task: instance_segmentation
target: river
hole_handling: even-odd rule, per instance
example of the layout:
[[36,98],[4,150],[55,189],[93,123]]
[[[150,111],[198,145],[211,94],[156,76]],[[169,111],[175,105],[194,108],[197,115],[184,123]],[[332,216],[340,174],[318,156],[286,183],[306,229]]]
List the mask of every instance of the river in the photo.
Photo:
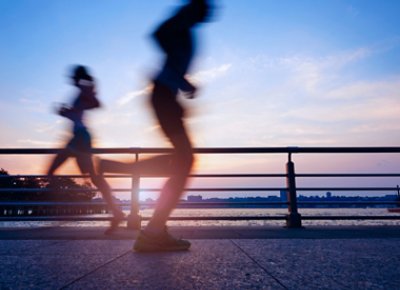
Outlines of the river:
[[[178,217],[196,217],[194,216],[207,217],[216,216],[223,217],[240,216],[238,217],[255,216],[283,216],[287,213],[287,209],[247,209],[234,208],[216,209],[176,209],[171,216]],[[300,208],[299,212],[303,217],[310,216],[396,216],[400,214],[390,213],[384,208],[340,208],[304,209]],[[286,221],[282,220],[255,220],[233,221],[220,220],[210,221],[169,221],[168,226],[261,226],[284,226]],[[77,227],[100,226],[107,226],[109,222],[95,221],[79,221],[67,222],[63,221],[49,222],[30,222],[0,222],[0,227],[37,227],[50,226]],[[303,220],[303,226],[317,225],[400,225],[400,220]],[[152,213],[152,209],[146,209],[141,211],[142,217],[149,217]],[[96,215],[100,217],[105,215]],[[142,222],[143,225],[147,222]]]

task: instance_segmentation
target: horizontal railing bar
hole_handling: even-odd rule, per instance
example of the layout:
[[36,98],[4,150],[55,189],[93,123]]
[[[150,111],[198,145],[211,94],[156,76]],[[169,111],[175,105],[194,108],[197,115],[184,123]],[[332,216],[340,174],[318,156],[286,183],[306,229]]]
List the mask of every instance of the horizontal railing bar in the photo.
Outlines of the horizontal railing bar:
[[304,201],[298,200],[298,204],[311,205],[320,205],[318,204],[325,205],[335,205],[333,204],[342,205],[363,205],[374,204],[378,205],[382,204],[392,205],[390,204],[396,205],[400,203],[397,201]]
[[[195,178],[197,177],[202,178],[235,178],[246,177],[250,178],[267,177],[286,177],[288,174],[278,174],[280,173],[274,174],[275,173],[269,174],[253,174],[250,173],[246,174],[192,174],[188,176]],[[7,178],[49,178],[45,175],[0,175],[0,179],[2,178],[6,179]],[[85,175],[55,175],[54,178],[88,178],[91,176]],[[106,178],[132,178],[132,175],[126,175],[108,174],[103,176]],[[162,178],[162,176],[151,176],[141,175],[140,178]]]
[[[0,202],[0,207],[12,207],[10,206],[19,207],[38,207],[43,206],[54,207],[58,207],[89,206],[102,206],[107,207],[106,203],[102,202],[47,202]],[[228,202],[224,201],[218,202],[209,202],[206,201],[202,202],[182,202],[177,205],[180,206],[201,207],[224,206],[251,206],[274,205],[287,205],[288,202],[279,201],[245,202]],[[400,202],[396,201],[303,201],[299,200],[297,204],[310,205],[396,205]],[[138,206],[145,207],[153,207],[157,204],[154,202],[141,202]],[[129,207],[132,204],[129,202],[118,202],[117,205]]]
[[[295,177],[400,177],[400,173],[297,173]],[[240,178],[242,177],[247,178],[270,177],[287,177],[287,174],[276,173],[266,174],[253,174],[250,173],[246,174],[192,174],[188,177],[195,178]],[[45,175],[0,175],[0,179],[13,178],[49,178]],[[89,176],[85,175],[57,175],[53,178],[89,178]],[[132,178],[132,175],[108,174],[103,176],[106,178]],[[150,176],[142,175],[141,178],[162,178],[162,176]]]
[[[190,192],[214,192],[212,191],[219,192],[240,191],[252,191],[250,192],[257,191],[275,191],[286,190],[285,188],[281,187],[267,187],[259,188],[255,187],[245,188],[237,188],[231,187],[233,188],[189,188],[185,189],[185,191]],[[141,188],[140,191],[147,192],[155,192],[160,191],[160,189],[154,188]]]
[[80,216],[0,216],[0,221],[16,222],[37,221],[108,221],[112,218],[107,216],[101,217],[82,216],[84,215]]
[[[22,202],[14,201],[5,201],[1,202],[0,200],[0,207],[3,206],[21,206],[25,207],[30,206],[52,206],[56,207],[69,206],[106,206],[106,202],[52,202],[46,201],[30,202],[20,201]],[[129,206],[132,204],[129,202],[118,202],[117,205],[124,206]]]
[[[46,179],[51,179],[53,178],[50,178],[46,175],[0,175],[0,179],[3,178],[3,179],[10,178],[30,178]],[[55,175],[54,174],[53,179],[63,178],[90,178],[90,176],[88,175],[84,175],[80,174],[82,175]],[[106,178],[132,178],[132,175],[122,175],[112,174],[108,175],[102,175]]]
[[400,177],[400,173],[307,173],[301,174],[303,173],[298,174],[297,172],[296,177]]
[[[400,173],[369,173],[365,174],[361,173],[335,173],[331,174],[327,173],[322,174],[314,173],[309,174],[296,174],[296,177],[400,177]],[[282,174],[276,173],[278,174],[192,174],[188,177],[195,178],[239,178],[243,177],[247,178],[270,177],[287,177],[287,174]],[[13,178],[48,178],[44,175],[0,175],[0,179]],[[89,178],[89,176],[85,175],[58,175],[54,178]],[[132,175],[104,175],[105,178],[132,178]],[[146,178],[163,178],[160,176],[147,176],[143,175],[139,177]]]
[[[215,191],[223,192],[226,191],[277,191],[285,189],[280,187],[278,188],[188,188],[184,190],[189,192],[194,191],[198,192],[202,191],[206,192]],[[0,193],[5,192],[50,192],[56,190],[54,189],[40,188],[36,189],[26,188],[0,188]],[[63,189],[58,191],[69,192],[97,192],[97,189],[82,189],[76,188],[78,189]],[[128,188],[113,188],[112,191],[117,192],[131,192],[132,189]],[[140,191],[145,192],[153,192],[160,191],[160,188],[141,188]]]
[[[81,189],[77,188],[65,189],[59,189],[41,188],[0,188],[0,193],[9,192],[16,192],[14,193],[21,192],[31,193],[40,192],[50,192],[54,191],[65,192],[96,192],[99,190],[97,189]],[[129,189],[124,189],[123,191],[129,191]],[[122,191],[123,190],[116,190],[118,191]]]
[[[360,191],[397,191],[397,187],[320,187],[322,188],[316,187],[302,187],[304,188],[298,187],[296,191],[351,191],[355,190]],[[284,187],[262,187],[258,188],[254,187],[248,188],[237,188],[231,187],[233,188],[188,188],[184,191],[191,192],[200,192],[202,191],[207,192],[214,191],[218,192],[233,191],[275,191],[288,190]],[[141,188],[140,191],[151,192],[155,191],[159,191],[161,189],[153,188]],[[118,191],[115,188],[114,191]]]
[[[289,202],[279,201],[264,201],[256,202],[258,201],[250,202],[252,201],[246,202],[235,202],[237,201],[227,202],[223,201],[219,202],[211,202],[206,201],[202,202],[183,202],[178,204],[184,206],[188,205],[193,206],[202,205],[206,206],[221,205],[287,205]],[[400,203],[397,201],[303,201],[299,200],[297,204],[323,205],[343,204],[346,205],[365,205],[372,204],[381,205],[379,204],[396,205]],[[144,202],[139,204],[142,206],[155,206],[156,203],[153,202],[149,203]]]
[[[225,147],[210,147],[208,148],[195,148],[193,153],[212,154],[244,154],[267,153],[400,153],[400,147],[232,147],[229,148]],[[137,147],[133,148],[95,148],[91,150],[92,153],[97,154],[149,154],[170,153],[174,152],[172,148],[146,148]],[[54,154],[58,153],[63,149],[45,148],[0,148],[0,154]]]
[[[211,221],[218,220],[233,221],[254,220],[284,220],[286,217],[286,215],[281,215],[277,216],[237,216],[233,217],[227,216],[219,216],[197,217],[176,217],[172,216],[167,220],[174,221],[188,221],[192,220],[197,221]],[[142,220],[146,221],[150,220],[151,217],[142,217]]]
[[[286,219],[286,214],[281,216],[252,216],[230,217],[221,216],[223,217],[216,216],[214,217],[172,217],[168,220],[180,221],[181,220],[275,220]],[[370,220],[400,220],[400,216],[395,215],[387,216],[303,216],[302,214],[302,219],[307,220],[319,220],[317,219],[326,220],[334,219],[341,220],[357,220],[361,219]],[[146,217],[142,217],[143,220],[149,220],[150,218]]]
[[[296,191],[397,191],[397,187],[299,187]],[[229,188],[225,187],[223,188],[186,188],[185,191],[190,192],[210,192],[214,191],[216,192],[239,191],[247,191],[252,192],[257,191],[275,191],[288,190],[284,187],[249,187],[243,188],[237,187],[233,187]],[[53,191],[56,189],[40,188],[0,188],[0,193],[5,192],[48,192]],[[75,188],[73,189],[63,189],[58,191],[73,192],[97,192],[99,189],[83,189]],[[141,188],[140,191],[145,192],[155,192],[160,191],[160,188]],[[112,191],[117,192],[131,192],[131,188],[113,188]]]
[[351,191],[355,190],[360,191],[394,191],[398,192],[396,187],[299,187],[298,186],[297,191]]
[[367,215],[359,216],[312,216],[302,215],[302,219],[305,220],[400,220],[400,215],[376,216],[371,216]]
[[[37,221],[109,221],[112,217],[101,217],[79,216],[0,216],[0,221],[16,222]],[[203,217],[175,217],[173,216],[168,219],[171,221],[189,221],[187,220],[199,221],[204,220],[202,221],[227,220],[232,220],[230,221],[239,220],[285,220],[285,215],[281,216],[247,216],[233,217],[225,216]],[[150,220],[150,217],[142,217],[141,220],[146,221]]]
[[[15,222],[38,221],[109,221],[112,217],[101,217],[79,216],[0,216],[0,221]],[[173,216],[168,219],[171,221],[212,221],[221,220],[232,221],[255,220],[285,220],[287,215],[279,215],[277,216],[241,216],[231,217],[227,216],[189,217],[175,217]],[[304,220],[400,220],[400,215],[380,216],[315,216],[311,216],[303,215],[302,218]],[[150,220],[151,217],[146,216],[141,218],[141,220],[146,221]]]
[[[53,207],[62,206],[106,206],[106,203],[100,202],[39,202],[0,202],[0,206],[25,206],[23,207],[32,206],[55,206]],[[276,201],[249,202],[226,202],[220,201],[222,202],[182,202],[177,205],[180,206],[204,206],[225,205],[286,205],[288,202]],[[140,202],[139,205],[145,207],[153,207],[157,204],[154,202]],[[120,202],[116,205],[125,206],[129,206],[132,204],[129,202]]]

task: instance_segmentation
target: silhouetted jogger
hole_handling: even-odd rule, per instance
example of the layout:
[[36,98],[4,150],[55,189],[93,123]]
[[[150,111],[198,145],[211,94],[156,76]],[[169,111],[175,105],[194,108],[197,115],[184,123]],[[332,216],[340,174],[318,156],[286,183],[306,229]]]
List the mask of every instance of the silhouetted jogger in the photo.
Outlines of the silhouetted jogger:
[[195,52],[195,45],[193,29],[196,25],[207,20],[210,12],[210,4],[205,0],[193,0],[179,8],[175,14],[160,25],[153,34],[154,38],[164,54],[165,60],[160,72],[155,76],[150,100],[156,116],[162,130],[172,144],[175,152],[170,156],[159,156],[155,158],[135,163],[126,163],[104,160],[100,163],[100,170],[106,172],[123,172],[140,173],[153,170],[168,172],[169,178],[163,187],[153,215],[146,228],[141,231],[134,245],[134,250],[143,252],[150,251],[166,251],[187,250],[191,246],[189,241],[172,237],[168,232],[166,226],[167,220],[183,193],[186,182],[194,161],[192,145],[183,120],[185,111],[177,99],[179,90],[189,98],[194,98],[196,94],[196,87],[189,82],[185,76],[189,69]]
[[73,68],[72,82],[79,90],[78,95],[73,102],[71,106],[62,105],[56,113],[72,121],[73,125],[73,136],[64,149],[59,152],[52,161],[47,173],[51,180],[55,171],[70,157],[75,157],[78,166],[82,174],[89,174],[93,183],[100,191],[103,197],[113,214],[110,226],[105,233],[108,234],[115,230],[123,219],[124,215],[120,208],[114,203],[110,187],[102,175],[98,175],[95,171],[92,159],[91,148],[92,150],[91,136],[84,122],[84,111],[100,107],[100,104],[96,96],[95,83],[93,77],[88,72],[86,67],[79,65]]

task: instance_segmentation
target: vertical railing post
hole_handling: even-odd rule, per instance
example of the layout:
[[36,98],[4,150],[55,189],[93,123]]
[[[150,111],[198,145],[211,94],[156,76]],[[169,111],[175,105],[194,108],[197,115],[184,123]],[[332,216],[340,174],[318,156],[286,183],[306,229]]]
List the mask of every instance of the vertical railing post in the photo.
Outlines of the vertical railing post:
[[301,216],[298,212],[297,201],[296,183],[295,176],[295,169],[294,164],[291,159],[291,153],[289,152],[287,165],[286,166],[287,175],[286,179],[287,185],[287,192],[288,210],[288,214],[286,217],[286,226],[289,228],[298,228],[302,227]]
[[[141,227],[141,217],[139,213],[140,208],[139,203],[139,197],[140,179],[140,175],[136,173],[132,175],[131,180],[131,205],[130,214],[128,215],[127,222],[127,227],[130,229],[140,229]],[[139,154],[137,152],[135,155],[135,162],[138,162],[139,158]]]

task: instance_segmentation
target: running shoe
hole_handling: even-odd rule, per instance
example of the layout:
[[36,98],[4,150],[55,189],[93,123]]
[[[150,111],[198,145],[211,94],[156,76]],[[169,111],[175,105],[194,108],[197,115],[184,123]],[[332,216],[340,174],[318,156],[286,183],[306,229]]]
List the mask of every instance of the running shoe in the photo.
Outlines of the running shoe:
[[118,212],[120,213],[115,214],[112,219],[111,219],[109,228],[103,233],[106,235],[110,235],[114,233],[118,228],[121,222],[124,221],[125,217],[125,214],[122,212]]
[[175,238],[169,234],[166,229],[164,232],[158,235],[150,235],[142,231],[141,231],[136,240],[134,245],[133,250],[137,252],[153,252],[174,251],[185,251],[189,249],[192,244],[188,241],[183,239],[179,239]]

